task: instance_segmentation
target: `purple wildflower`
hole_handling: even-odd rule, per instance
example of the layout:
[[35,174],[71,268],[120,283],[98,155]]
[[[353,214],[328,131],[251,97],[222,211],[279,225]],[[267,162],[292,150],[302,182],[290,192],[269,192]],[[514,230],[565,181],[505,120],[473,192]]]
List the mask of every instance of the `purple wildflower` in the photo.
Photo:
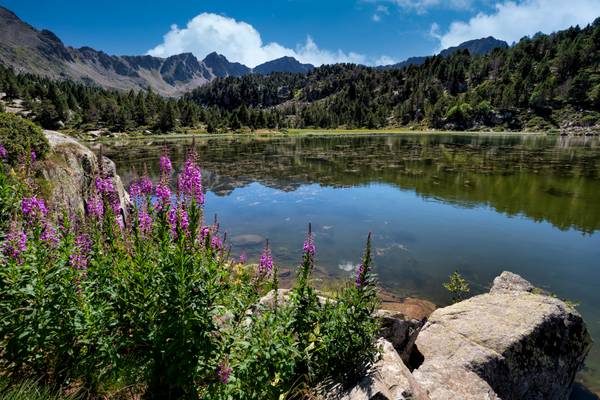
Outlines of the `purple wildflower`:
[[214,250],[221,250],[223,246],[223,242],[219,236],[215,234],[211,239],[211,248]]
[[176,209],[170,209],[167,215],[168,222],[171,228],[172,234],[175,236],[177,233],[178,226],[187,236],[187,230],[189,226],[189,220],[187,212],[184,208],[180,206]]
[[106,194],[111,192],[114,191],[114,188],[112,180],[108,177],[104,178],[100,177],[96,177],[95,181],[95,185],[97,190],[100,194]]
[[309,232],[305,241],[304,240],[303,249],[304,253],[305,253],[311,256],[314,256],[316,252],[316,247],[314,243],[313,237],[311,232],[309,230]]
[[156,196],[158,201],[155,207],[159,211],[164,209],[168,205],[170,204],[171,195],[171,191],[168,185],[161,182],[156,187]]
[[210,231],[209,227],[205,226],[201,228],[200,233],[200,241],[204,241],[209,235]]
[[46,242],[51,245],[55,245],[59,242],[59,238],[58,238],[56,229],[51,225],[49,224],[45,224],[44,229],[41,235],[41,240]]
[[131,197],[135,199],[140,196],[141,192],[141,190],[139,182],[135,181],[133,182],[132,182],[129,189],[129,193],[131,196]]
[[87,209],[88,215],[101,219],[103,217],[104,213],[104,204],[102,200],[99,196],[95,195],[92,195],[88,200],[87,205]]
[[2,247],[2,251],[4,255],[13,259],[17,261],[17,262],[21,262],[20,256],[26,249],[27,237],[26,233],[20,230],[17,230],[15,226],[13,225],[7,235],[4,243]]
[[153,188],[153,183],[151,179],[146,175],[145,175],[140,179],[139,184],[141,194],[146,195],[151,195]]
[[360,288],[365,284],[364,279],[364,268],[363,264],[360,264],[356,272],[356,278],[355,283],[358,288]]
[[201,171],[200,167],[195,162],[191,155],[185,162],[184,168],[178,179],[178,189],[181,194],[191,199],[195,199],[198,204],[204,204],[204,195],[202,190]]
[[225,363],[221,363],[218,367],[217,372],[219,379],[223,384],[227,384],[229,380],[230,376],[232,372],[232,368],[230,367]]
[[97,177],[95,181],[96,188],[99,194],[106,198],[112,210],[116,215],[120,214],[121,209],[121,205],[119,196],[114,186],[112,179],[109,177],[101,178],[103,177]]
[[69,258],[71,266],[76,269],[84,271],[87,270],[88,262],[87,254],[91,251],[92,243],[90,237],[86,234],[82,234],[77,236],[75,240],[75,252],[71,254]]
[[139,228],[140,230],[143,235],[148,235],[152,230],[152,219],[148,212],[144,210],[140,210],[138,214],[138,218]]
[[31,162],[35,162],[37,160],[37,156],[36,152],[32,150],[30,154],[31,160]]
[[5,147],[1,144],[0,145],[0,159],[5,160],[7,158],[8,154],[8,153]]
[[35,196],[27,198],[23,198],[21,203],[21,207],[23,215],[27,218],[30,223],[32,223],[38,220],[44,220],[48,212],[45,203],[43,199],[39,199]]
[[239,256],[239,263],[241,264],[245,264],[247,261],[247,256],[245,252],[243,253]]
[[167,177],[172,171],[172,164],[170,159],[165,152],[160,158],[160,166],[161,176],[163,177]]
[[260,275],[264,275],[268,274],[272,271],[273,267],[273,261],[271,251],[267,242],[264,249],[259,261],[258,272]]

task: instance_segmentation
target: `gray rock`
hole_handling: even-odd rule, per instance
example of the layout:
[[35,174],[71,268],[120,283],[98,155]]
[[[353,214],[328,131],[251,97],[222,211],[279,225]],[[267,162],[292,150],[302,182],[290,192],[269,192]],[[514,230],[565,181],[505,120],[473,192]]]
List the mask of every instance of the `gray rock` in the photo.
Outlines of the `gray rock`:
[[492,287],[490,293],[524,292],[531,292],[534,290],[534,286],[529,282],[520,276],[508,271],[503,271],[502,274],[494,279]]
[[408,365],[411,354],[418,334],[424,323],[423,321],[408,319],[402,313],[386,310],[378,310],[375,315],[380,318],[381,324],[381,336],[392,344],[400,356],[403,362]]
[[495,283],[492,293],[481,295],[445,308],[436,310],[422,329],[416,341],[416,346],[424,359],[422,365],[413,372],[416,380],[428,391],[432,400],[443,399],[498,399],[509,400],[546,399],[551,400],[568,399],[576,373],[580,369],[591,345],[591,340],[583,319],[577,312],[562,301],[548,296],[528,292],[530,284],[517,276],[503,274]]
[[[50,144],[50,151],[45,160],[40,163],[41,174],[49,183],[49,202],[52,207],[61,210],[66,209],[77,214],[85,212],[85,204],[93,190],[94,180],[99,170],[98,157],[87,147],[70,137],[58,132],[46,130],[44,132]],[[113,183],[119,195],[122,207],[125,211],[129,201],[129,197],[120,178],[116,173],[116,169],[113,161],[103,157],[103,168],[107,174],[113,178]]]
[[325,399],[329,400],[422,400],[429,400],[427,393],[414,378],[396,351],[391,343],[384,339],[379,339],[378,344],[381,350],[381,354],[380,359],[376,362],[368,373],[360,380],[356,386],[348,390],[344,390],[338,387],[330,388]]

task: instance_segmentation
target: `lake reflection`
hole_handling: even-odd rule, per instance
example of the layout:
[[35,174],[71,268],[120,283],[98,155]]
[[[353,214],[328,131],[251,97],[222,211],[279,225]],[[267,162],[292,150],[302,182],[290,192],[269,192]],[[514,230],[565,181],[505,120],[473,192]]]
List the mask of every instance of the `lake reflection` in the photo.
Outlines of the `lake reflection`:
[[[505,269],[519,273],[538,286],[581,303],[580,308],[595,338],[600,338],[600,233],[600,144],[599,139],[534,136],[378,135],[312,136],[281,138],[206,138],[195,141],[207,194],[206,215],[218,214],[220,222],[232,240],[234,254],[247,253],[250,259],[257,259],[265,238],[270,239],[276,261],[285,267],[298,264],[307,222],[313,222],[318,249],[318,264],[333,276],[346,276],[352,273],[359,259],[367,233],[373,231],[376,269],[383,286],[399,294],[427,298],[443,306],[450,300],[441,285],[454,270],[460,271],[470,282],[475,293],[486,291],[492,279]],[[158,160],[163,146],[167,146],[175,165],[181,165],[191,140],[142,140],[105,145],[104,152],[116,162],[120,174],[128,183],[133,167],[140,173],[146,164],[151,175],[158,176]],[[593,390],[600,391],[600,352],[597,345],[588,359],[589,369],[581,376]]]

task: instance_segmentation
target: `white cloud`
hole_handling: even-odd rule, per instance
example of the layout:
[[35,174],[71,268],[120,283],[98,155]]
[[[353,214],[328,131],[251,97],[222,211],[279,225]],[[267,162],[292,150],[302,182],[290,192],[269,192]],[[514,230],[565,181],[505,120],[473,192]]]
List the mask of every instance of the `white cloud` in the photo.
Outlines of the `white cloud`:
[[461,10],[466,9],[470,9],[475,0],[364,0],[371,3],[378,2],[384,2],[394,4],[404,10],[417,12],[419,14],[425,14],[429,9],[436,8],[457,9]]
[[372,17],[373,22],[380,22],[382,18],[382,16],[389,15],[390,13],[389,9],[387,6],[383,5],[378,5],[376,8],[375,12]]
[[391,57],[387,56],[381,56],[376,60],[375,65],[380,66],[390,65],[398,63],[399,62],[395,59]]
[[291,49],[274,42],[264,44],[259,32],[250,24],[227,17],[210,13],[203,13],[190,20],[184,28],[180,28],[176,25],[172,25],[170,31],[164,35],[163,43],[149,50],[148,54],[159,57],[166,57],[185,52],[190,52],[200,59],[204,58],[208,53],[215,51],[223,55],[231,61],[240,62],[250,67],[284,56],[291,56],[302,62],[317,65],[347,62],[366,64],[368,60],[366,56],[353,52],[333,51],[319,48],[312,38],[308,36],[305,43],[297,45],[295,49]]
[[489,14],[479,13],[467,22],[456,21],[451,24],[447,32],[442,34],[436,23],[431,29],[430,33],[440,41],[440,49],[455,46],[465,41],[483,37],[492,36],[510,42],[517,41],[525,36],[531,36],[538,32],[550,33],[576,25],[584,26],[592,22],[597,17],[600,10],[600,0],[575,0],[567,2],[563,0],[523,0],[521,1],[507,1],[496,4],[494,12]]

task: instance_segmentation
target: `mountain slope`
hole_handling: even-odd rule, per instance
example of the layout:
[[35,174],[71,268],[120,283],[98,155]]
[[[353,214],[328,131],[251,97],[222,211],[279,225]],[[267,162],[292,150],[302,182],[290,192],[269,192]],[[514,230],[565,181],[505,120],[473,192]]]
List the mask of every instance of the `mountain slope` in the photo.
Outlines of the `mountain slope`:
[[482,55],[487,54],[497,48],[501,48],[505,49],[509,47],[507,42],[496,39],[490,35],[490,37],[472,40],[464,42],[457,46],[448,48],[440,52],[439,55],[445,57],[452,55],[459,51],[464,50],[468,50],[471,55]]
[[[459,51],[468,50],[471,55],[485,55],[497,48],[505,49],[509,47],[505,41],[494,39],[496,38],[490,36],[486,38],[476,39],[464,42],[457,46],[448,48],[440,52],[439,55],[443,57],[448,57]],[[424,64],[428,57],[426,56],[422,56],[420,57],[412,57],[402,62],[390,65],[377,67],[380,69],[400,69],[405,67],[414,65],[418,66]]]
[[292,57],[281,57],[281,58],[264,63],[255,67],[252,71],[257,74],[266,75],[277,72],[298,73],[306,73],[312,71],[315,67],[311,64],[303,64],[298,61]]

